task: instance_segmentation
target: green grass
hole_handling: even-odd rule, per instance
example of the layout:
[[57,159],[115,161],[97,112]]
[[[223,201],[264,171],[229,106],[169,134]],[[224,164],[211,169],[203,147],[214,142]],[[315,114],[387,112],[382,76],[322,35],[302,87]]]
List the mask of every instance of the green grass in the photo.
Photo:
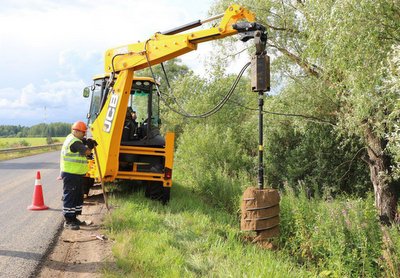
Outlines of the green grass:
[[[47,141],[45,137],[36,137],[34,138],[0,138],[0,149],[14,148],[23,147],[36,146],[47,145]],[[37,154],[51,151],[60,149],[60,147],[52,148],[48,147],[50,148],[46,148],[34,150],[22,150],[14,152],[6,153],[0,153],[0,161],[23,157]],[[65,137],[52,137],[53,141],[57,143],[62,143],[65,139]]]
[[304,193],[296,194],[291,190],[281,193],[281,236],[273,241],[276,250],[265,249],[262,245],[250,243],[247,239],[249,234],[240,231],[238,215],[232,215],[200,196],[191,189],[176,183],[172,190],[170,203],[165,206],[157,202],[145,199],[142,192],[130,194],[115,194],[111,199],[112,205],[117,208],[106,219],[105,224],[111,238],[115,239],[113,250],[117,265],[117,269],[106,269],[104,273],[105,277],[398,277],[400,270],[400,232],[398,226],[387,230],[385,234],[389,241],[389,245],[384,245],[382,231],[376,216],[372,195],[365,199],[345,197],[327,201],[319,197],[309,200]]
[[105,224],[110,232],[110,236],[116,240],[113,250],[117,262],[118,270],[105,270],[105,277],[309,277],[317,274],[306,270],[292,261],[283,252],[264,249],[245,240],[245,235],[239,230],[237,216],[229,214],[206,203],[198,198],[195,193],[176,183],[173,188],[171,202],[165,206],[155,201],[145,199],[142,192],[123,197],[112,198],[113,205],[119,207],[106,220]]
[[[14,137],[10,138],[0,138],[0,149],[11,148],[21,146],[35,146],[46,145],[47,143],[46,138],[44,137],[35,137],[19,138]],[[52,137],[52,139],[59,142],[63,142],[65,138],[66,137]]]

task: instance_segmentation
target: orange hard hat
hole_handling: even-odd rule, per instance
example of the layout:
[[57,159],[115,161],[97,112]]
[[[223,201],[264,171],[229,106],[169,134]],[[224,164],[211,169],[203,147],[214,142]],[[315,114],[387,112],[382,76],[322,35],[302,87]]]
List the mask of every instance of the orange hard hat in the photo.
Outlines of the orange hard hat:
[[72,126],[72,130],[77,130],[82,132],[86,132],[87,131],[87,127],[85,123],[81,121],[79,121],[75,122]]

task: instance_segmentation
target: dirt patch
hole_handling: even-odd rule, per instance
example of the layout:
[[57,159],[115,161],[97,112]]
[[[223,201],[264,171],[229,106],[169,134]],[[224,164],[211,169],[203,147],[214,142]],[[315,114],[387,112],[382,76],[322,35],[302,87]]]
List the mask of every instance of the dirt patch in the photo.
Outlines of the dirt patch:
[[111,268],[115,267],[115,263],[111,251],[112,241],[104,236],[104,231],[102,226],[102,222],[107,211],[101,192],[101,190],[91,190],[90,196],[85,199],[82,215],[78,218],[92,224],[83,226],[77,231],[63,229],[52,251],[47,257],[37,277],[101,277],[102,270],[106,267]]

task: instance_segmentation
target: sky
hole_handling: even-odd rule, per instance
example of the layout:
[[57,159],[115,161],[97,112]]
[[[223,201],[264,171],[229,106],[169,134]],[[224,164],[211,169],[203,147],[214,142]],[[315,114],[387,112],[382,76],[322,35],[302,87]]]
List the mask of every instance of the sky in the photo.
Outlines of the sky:
[[[0,14],[0,125],[14,125],[31,126],[39,123],[66,122],[70,123],[80,120],[86,120],[86,114],[89,107],[89,100],[82,97],[83,88],[92,84],[92,76],[103,72],[103,56],[106,49],[147,39],[156,32],[170,29],[198,19],[204,19],[208,17],[213,0],[147,0],[38,0],[2,0]],[[205,46],[199,45],[198,50],[181,57],[183,62],[199,74],[204,74],[204,59],[213,47],[208,42]]]

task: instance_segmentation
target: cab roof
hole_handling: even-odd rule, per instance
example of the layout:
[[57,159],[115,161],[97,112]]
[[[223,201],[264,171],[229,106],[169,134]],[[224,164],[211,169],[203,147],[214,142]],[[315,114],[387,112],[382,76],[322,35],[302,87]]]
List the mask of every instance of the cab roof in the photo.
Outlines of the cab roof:
[[[153,78],[149,77],[134,76],[133,79],[133,81],[148,81],[154,83],[156,83]],[[107,78],[109,78],[110,74],[108,73],[104,73],[102,74],[98,74],[94,76],[93,75],[93,80],[97,80]],[[159,85],[158,81],[157,84]]]

